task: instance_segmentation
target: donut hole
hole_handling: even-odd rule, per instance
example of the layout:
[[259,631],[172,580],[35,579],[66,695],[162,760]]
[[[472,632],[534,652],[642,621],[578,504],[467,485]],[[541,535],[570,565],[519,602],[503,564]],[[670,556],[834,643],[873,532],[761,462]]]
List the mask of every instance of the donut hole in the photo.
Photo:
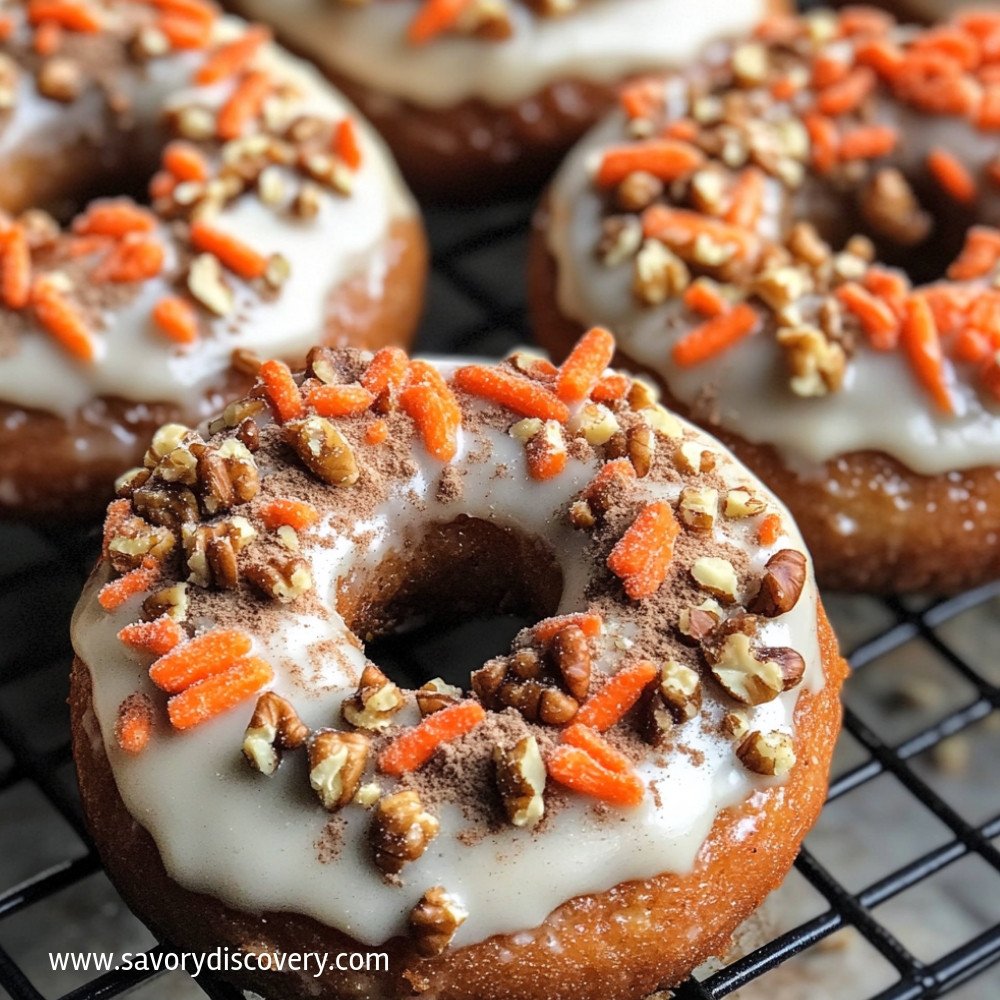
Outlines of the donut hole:
[[562,573],[551,548],[536,538],[510,527],[463,515],[449,522],[434,522],[362,576],[342,582],[338,596],[338,609],[351,629],[365,644],[368,657],[396,682],[411,688],[438,676],[467,690],[470,672],[492,656],[509,651],[511,641],[520,629],[556,613],[563,587]]
[[136,126],[106,129],[94,134],[84,134],[68,141],[49,136],[41,136],[24,151],[19,151],[15,162],[0,162],[6,169],[0,170],[0,207],[13,215],[33,208],[43,209],[65,225],[92,200],[101,197],[130,197],[141,203],[148,202],[148,184],[159,165],[162,150],[169,138],[163,128]]

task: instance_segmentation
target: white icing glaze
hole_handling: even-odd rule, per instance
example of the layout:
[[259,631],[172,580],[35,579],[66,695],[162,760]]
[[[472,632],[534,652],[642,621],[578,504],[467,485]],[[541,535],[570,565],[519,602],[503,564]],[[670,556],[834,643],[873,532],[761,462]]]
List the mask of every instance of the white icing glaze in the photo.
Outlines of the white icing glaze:
[[508,106],[536,94],[549,84],[566,78],[609,83],[629,75],[687,62],[711,39],[748,30],[768,9],[764,0],[704,0],[695,7],[681,0],[583,0],[578,9],[561,18],[540,18],[520,3],[512,4],[512,37],[500,43],[459,36],[442,36],[426,46],[412,46],[406,42],[406,29],[422,0],[397,0],[357,5],[318,0],[239,0],[239,9],[247,16],[275,23],[292,45],[322,65],[384,94],[430,107],[447,108],[467,99],[480,98],[496,106]]
[[[213,223],[264,254],[282,253],[291,265],[290,277],[276,297],[265,302],[244,283],[230,275],[226,279],[236,294],[237,308],[229,318],[203,318],[201,339],[194,347],[182,349],[154,331],[149,315],[156,301],[170,293],[177,248],[165,225],[157,233],[168,252],[162,276],[145,282],[130,303],[105,314],[103,328],[95,331],[98,355],[92,364],[83,364],[60,349],[43,331],[28,330],[11,353],[0,358],[0,401],[68,415],[99,395],[180,404],[188,414],[205,416],[205,391],[228,370],[232,350],[241,346],[265,356],[301,358],[308,347],[322,339],[330,295],[344,283],[358,277],[379,294],[387,262],[382,251],[392,222],[417,211],[383,143],[350,105],[315,70],[271,44],[260,56],[260,65],[301,89],[303,97],[287,107],[288,120],[308,112],[335,121],[352,114],[359,127],[363,159],[351,196],[323,193],[317,218],[297,221],[282,205],[267,208],[252,191],[228,204]],[[100,132],[105,111],[96,94],[66,106],[40,97],[31,74],[22,74],[16,104],[0,136],[0,157],[17,159],[19,151],[55,155],[77,136]],[[192,74],[203,54],[181,53],[150,60],[147,73],[123,75],[122,87],[134,106],[137,120],[153,133],[164,110],[196,102],[215,110],[233,90],[231,81],[204,88],[191,85]],[[228,17],[217,28],[221,39],[231,36],[243,22]],[[289,202],[299,183],[288,172],[285,186]]]
[[[302,754],[290,755],[271,779],[247,769],[239,751],[251,703],[182,735],[158,721],[150,746],[136,758],[120,751],[112,733],[120,700],[139,688],[159,700],[147,677],[148,658],[130,652],[116,640],[116,630],[138,616],[138,597],[109,616],[94,600],[104,574],[89,582],[73,619],[73,646],[92,671],[94,708],[117,785],[130,812],[152,834],[170,875],[188,889],[206,892],[244,911],[287,910],[307,914],[372,946],[404,931],[406,915],[427,887],[441,884],[458,897],[471,914],[454,939],[457,946],[538,926],[555,907],[578,894],[603,891],[622,881],[689,870],[718,811],[776,780],[749,775],[713,725],[690,724],[682,740],[705,755],[699,767],[683,751],[668,751],[663,767],[648,761],[638,768],[645,781],[658,787],[662,805],[651,795],[622,822],[600,823],[582,797],[552,816],[546,829],[535,834],[511,827],[471,845],[455,839],[466,824],[453,805],[441,812],[441,831],[424,855],[404,868],[401,887],[384,884],[371,863],[367,813],[354,805],[343,811],[342,850],[324,865],[317,858],[316,844],[329,818],[310,793]],[[336,725],[340,703],[353,689],[364,658],[333,605],[338,580],[379,562],[409,539],[420,537],[422,525],[467,514],[546,540],[554,549],[565,580],[558,613],[583,609],[589,569],[583,557],[584,537],[567,526],[564,505],[593,477],[595,465],[571,459],[565,473],[545,483],[527,479],[523,446],[501,431],[489,431],[490,457],[469,434],[462,433],[455,462],[463,473],[463,496],[443,506],[435,497],[441,465],[417,448],[417,468],[369,518],[329,546],[303,546],[324,611],[322,617],[289,611],[273,634],[256,636],[257,651],[276,667],[275,688],[288,697],[310,727]],[[816,592],[811,573],[795,610],[765,624],[762,643],[799,649],[808,664],[803,687],[816,692],[824,683],[816,627]],[[770,549],[756,548],[753,523],[717,519],[717,535],[748,551],[755,573],[779,547],[805,548],[782,505],[759,487],[759,491],[782,516],[783,534]],[[752,727],[792,732],[798,688],[748,712]],[[627,626],[607,619],[596,669],[615,671],[629,640]],[[694,429],[690,431],[719,454],[718,470],[728,485],[756,482],[714,439]],[[719,694],[705,690],[704,718],[717,722],[724,710]],[[675,499],[681,484],[648,484],[652,496]],[[338,649],[309,657],[310,648],[325,641]],[[405,724],[418,720],[412,703],[399,719]],[[322,521],[317,531],[331,538],[330,524]]]
[[[751,441],[775,446],[792,467],[804,474],[818,472],[823,463],[841,454],[869,449],[885,452],[922,474],[1000,464],[1000,406],[987,402],[963,372],[949,380],[957,414],[952,418],[938,412],[916,380],[902,351],[880,353],[862,348],[851,359],[842,390],[824,397],[801,398],[790,390],[782,353],[769,330],[750,337],[715,359],[683,370],[670,362],[671,346],[691,328],[677,299],[653,308],[640,306],[631,294],[631,262],[608,268],[594,255],[604,207],[590,179],[603,149],[621,143],[626,132],[623,114],[615,112],[591,131],[567,158],[550,187],[550,225],[546,238],[557,269],[556,295],[560,312],[584,325],[604,324],[614,331],[625,354],[656,373],[680,402],[691,406],[709,384],[714,387],[719,425]],[[885,101],[878,105],[876,119],[899,127],[903,136],[898,153],[887,160],[912,175],[918,173],[929,152],[937,147],[953,150],[975,174],[998,153],[997,140],[954,118],[923,116]],[[760,233],[771,238],[800,213],[783,208],[787,199],[777,182],[769,178]],[[808,179],[798,201],[822,212],[840,212],[828,194]],[[976,209],[983,224],[1000,225],[1000,192],[984,192]]]

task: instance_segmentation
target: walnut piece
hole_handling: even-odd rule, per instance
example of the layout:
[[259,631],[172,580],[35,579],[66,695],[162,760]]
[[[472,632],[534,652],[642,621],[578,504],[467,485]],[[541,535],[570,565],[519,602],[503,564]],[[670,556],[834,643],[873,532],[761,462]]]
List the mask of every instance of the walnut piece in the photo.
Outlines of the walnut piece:
[[756,496],[747,488],[728,490],[724,512],[726,517],[733,519],[747,518],[762,513],[766,508],[766,502]]
[[678,512],[681,520],[686,526],[699,533],[709,533],[713,530],[719,499],[718,490],[711,488],[698,488],[689,486],[682,489],[679,500]]
[[778,731],[762,732],[754,729],[743,738],[737,749],[737,755],[745,767],[757,774],[771,776],[783,776],[789,772],[796,762],[791,735]]
[[735,569],[728,560],[717,557],[699,557],[692,565],[691,574],[696,583],[702,588],[724,603],[733,603],[736,599],[739,586],[739,580]]
[[422,957],[435,957],[446,951],[458,928],[468,918],[468,912],[455,896],[438,886],[427,890],[411,912],[409,918],[409,926],[416,950]]
[[530,735],[522,738],[509,750],[497,745],[493,752],[497,786],[508,819],[514,826],[530,828],[540,822],[544,814],[544,801],[543,796],[546,779],[546,770],[535,737]]
[[295,555],[284,559],[274,558],[265,563],[251,563],[244,571],[245,575],[262,593],[282,603],[289,603],[311,589],[313,583],[308,563],[302,558]]
[[821,396],[840,390],[846,370],[846,354],[840,345],[831,341],[816,327],[805,325],[779,328],[776,337],[778,344],[784,349],[786,363],[791,375],[790,386],[795,395],[805,397]]
[[769,659],[763,651],[755,651],[752,645],[751,636],[742,631],[736,631],[727,635],[719,648],[706,650],[706,654],[712,675],[726,693],[736,700],[747,705],[758,705],[775,699],[784,689],[785,685],[780,664],[773,659]]
[[342,703],[341,711],[344,718],[349,724],[359,728],[374,731],[385,729],[391,724],[393,716],[402,708],[405,702],[404,696],[396,684],[389,680],[379,668],[369,662],[363,671],[358,688],[354,695]]
[[627,454],[638,478],[644,478],[649,473],[655,453],[656,443],[655,435],[652,427],[644,421],[629,428],[626,435]]
[[432,714],[459,701],[464,696],[461,688],[447,683],[441,678],[434,678],[421,686],[415,693],[417,704],[422,717]]
[[805,586],[807,570],[807,563],[805,555],[799,551],[791,549],[782,549],[771,556],[766,564],[759,591],[748,606],[748,611],[769,618],[775,618],[792,610],[796,605]]
[[712,598],[708,598],[698,606],[684,609],[680,612],[678,622],[678,629],[681,635],[685,640],[689,640],[688,644],[697,644],[714,630],[723,617],[723,610],[720,604]]
[[273,692],[268,691],[259,697],[253,714],[244,734],[242,751],[250,766],[264,775],[272,775],[280,762],[280,750],[297,748],[305,743],[309,736],[309,728],[302,723],[293,707],[287,700]]
[[687,666],[670,659],[662,667],[659,684],[653,689],[645,705],[644,731],[647,738],[653,745],[660,745],[675,725],[683,724],[696,716],[700,710],[702,699],[701,681],[698,672]]
[[325,729],[315,732],[309,744],[309,782],[325,809],[335,811],[350,803],[358,791],[370,749],[370,739],[366,734]]
[[566,689],[578,702],[585,700],[589,691],[592,670],[591,657],[586,635],[578,626],[570,625],[559,631],[552,643],[551,653]]
[[236,437],[226,439],[216,447],[206,447],[197,458],[197,478],[200,488],[202,505],[206,513],[211,515],[252,500],[259,490],[259,476],[255,460],[249,448]]
[[374,815],[372,827],[372,837],[375,865],[386,874],[398,874],[407,863],[420,857],[439,830],[439,821],[425,810],[419,795],[415,790],[405,790],[382,798],[379,802]]

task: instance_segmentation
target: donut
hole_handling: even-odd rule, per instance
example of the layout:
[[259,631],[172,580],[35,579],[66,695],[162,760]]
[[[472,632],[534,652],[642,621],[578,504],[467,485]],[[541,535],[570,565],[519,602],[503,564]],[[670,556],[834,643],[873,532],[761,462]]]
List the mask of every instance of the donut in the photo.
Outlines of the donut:
[[357,104],[385,137],[414,188],[427,197],[447,202],[481,200],[496,194],[534,193],[572,144],[613,105],[618,84],[625,79],[688,61],[713,37],[746,31],[769,10],[785,9],[785,0],[709,0],[695,9],[679,0],[386,0],[361,4],[346,0],[228,0],[232,11],[272,23],[285,43],[314,62]]
[[[821,807],[840,716],[838,693],[846,668],[819,602],[807,551],[785,507],[718,442],[659,405],[652,385],[606,368],[615,347],[610,333],[595,327],[559,367],[522,352],[494,365],[409,360],[401,350],[316,349],[304,374],[269,364],[237,413],[214,432],[167,426],[107,510],[103,554],[73,616],[72,737],[85,815],[108,873],[138,915],[177,946],[258,956],[307,951],[386,956],[387,966],[359,971],[227,968],[233,982],[275,998],[433,997],[443,1000],[637,1000],[725,948],[733,931],[782,879]],[[466,674],[454,663],[435,677],[406,677],[369,659],[370,641],[416,621],[460,622],[501,611],[528,622],[507,648]],[[183,485],[175,477],[193,458],[220,474]]]
[[603,323],[617,332],[623,365],[656,377],[668,403],[716,434],[788,504],[812,552],[822,586],[869,592],[957,591],[1000,575],[1000,231],[1000,86],[997,66],[1000,14],[972,13],[931,29],[901,28],[884,11],[854,9],[767,20],[750,39],[722,46],[689,70],[627,93],[620,107],[578,145],[555,177],[536,222],[529,267],[529,297],[539,340],[560,357],[587,324]]
[[[977,7],[981,8],[987,5],[971,4],[962,0],[879,0],[875,5],[891,12],[899,20],[905,22],[922,22],[932,24],[953,16],[959,11]],[[838,2],[837,6],[843,6]]]
[[115,475],[138,462],[154,430],[171,421],[199,422],[253,383],[254,356],[278,355],[299,366],[315,342],[371,347],[408,342],[420,308],[426,267],[425,239],[417,210],[382,143],[352,107],[317,73],[273,44],[268,29],[219,15],[203,0],[98,3],[94,0],[33,0],[5,6],[0,15],[0,287],[0,517],[98,516],[112,495]]

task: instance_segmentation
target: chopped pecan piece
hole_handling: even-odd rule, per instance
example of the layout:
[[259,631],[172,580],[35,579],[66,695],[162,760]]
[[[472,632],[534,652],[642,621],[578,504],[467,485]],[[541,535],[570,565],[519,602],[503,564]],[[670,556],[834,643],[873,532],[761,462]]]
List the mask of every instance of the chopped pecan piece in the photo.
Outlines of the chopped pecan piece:
[[746,768],[758,774],[769,776],[782,776],[788,773],[796,762],[792,738],[788,734],[778,731],[762,732],[754,729],[745,736],[737,749],[737,755]]
[[493,752],[497,786],[509,821],[517,827],[533,827],[542,819],[544,812],[544,801],[543,796],[546,778],[546,771],[536,739],[531,735],[521,738],[512,748],[506,749],[498,745]]
[[591,658],[587,638],[582,629],[575,625],[569,625],[558,633],[552,643],[552,655],[566,689],[578,701],[584,701],[589,691],[591,676]]
[[275,558],[263,563],[251,563],[244,568],[246,578],[264,594],[282,603],[289,603],[312,588],[312,578],[308,563],[303,558],[290,555],[287,559]]
[[427,890],[411,912],[409,919],[410,932],[417,952],[424,957],[435,957],[446,951],[458,928],[467,918],[468,912],[456,897],[439,886]]
[[362,729],[377,731],[386,728],[391,724],[393,716],[402,708],[405,702],[404,696],[396,684],[389,680],[379,668],[373,664],[367,664],[364,670],[357,690],[353,696],[342,703],[342,715],[348,723]]
[[356,483],[360,474],[351,446],[330,420],[316,415],[305,419],[291,422],[286,427],[287,439],[308,469],[320,479],[331,485],[346,487]]
[[792,610],[796,605],[805,586],[807,570],[807,563],[805,555],[799,551],[791,549],[783,549],[773,554],[766,564],[759,591],[747,607],[750,612],[770,618],[775,618]]
[[695,717],[700,710],[702,698],[701,680],[696,671],[671,659],[662,668],[659,684],[650,692],[644,706],[644,728],[647,739],[654,745],[660,745],[676,723],[681,724]]
[[678,513],[681,521],[694,531],[701,533],[710,533],[713,529],[718,506],[719,495],[717,490],[712,488],[689,487],[683,488],[679,498]]
[[415,694],[420,714],[424,717],[459,701],[464,694],[459,687],[447,683],[441,678],[434,678],[418,688]]
[[695,607],[682,609],[679,616],[678,627],[681,636],[686,640],[690,640],[688,644],[697,644],[712,632],[723,618],[723,611],[718,602],[710,598]]
[[741,619],[734,619],[726,623],[721,630],[724,634],[719,640],[705,645],[705,652],[712,675],[726,693],[739,702],[749,705],[758,705],[775,699],[786,687],[780,664],[767,656],[767,651],[755,649],[751,641],[757,629],[755,620],[748,616]]
[[309,782],[325,809],[335,811],[349,803],[358,791],[370,749],[370,739],[366,734],[325,729],[316,732],[309,743]]
[[424,809],[419,794],[413,790],[404,790],[380,799],[373,818],[372,835],[375,865],[386,874],[398,874],[407,863],[420,857],[439,830],[439,821]]
[[167,615],[175,621],[180,622],[185,620],[188,606],[187,583],[181,582],[155,592],[146,598],[143,603],[143,615],[148,620],[153,620],[163,615]]
[[297,748],[303,745],[309,736],[309,728],[302,723],[293,707],[287,700],[273,692],[268,691],[260,696],[250,721],[245,731],[242,749],[244,755],[251,767],[265,775],[273,774],[280,761],[280,750]]
[[224,440],[218,447],[206,447],[197,458],[197,478],[201,493],[202,504],[206,513],[211,515],[249,501],[259,492],[259,477],[256,464],[250,449],[236,437]]

